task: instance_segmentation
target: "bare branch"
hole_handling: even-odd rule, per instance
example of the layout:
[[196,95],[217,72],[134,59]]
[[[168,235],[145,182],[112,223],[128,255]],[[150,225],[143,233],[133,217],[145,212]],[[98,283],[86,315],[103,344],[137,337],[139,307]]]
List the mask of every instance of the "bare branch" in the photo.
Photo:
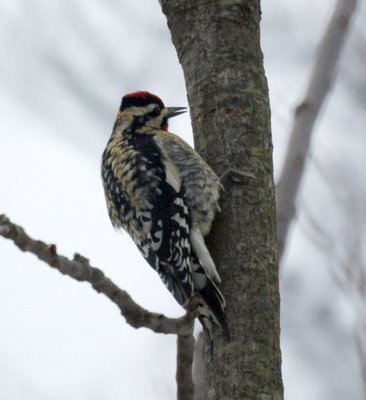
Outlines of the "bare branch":
[[177,341],[177,368],[176,372],[177,390],[177,400],[194,400],[194,387],[192,375],[192,371],[193,357],[195,346],[195,341],[193,335],[194,320],[192,320],[190,324],[190,328],[191,330],[190,334],[186,334],[184,335],[178,334]]
[[333,85],[335,77],[336,68],[345,39],[349,30],[351,18],[356,8],[357,0],[338,0],[326,31],[318,47],[315,61],[308,88],[303,100],[296,109],[284,166],[277,187],[277,226],[279,257],[282,257],[290,225],[296,214],[296,200],[309,152],[313,128],[326,97]]
[[205,387],[204,383],[205,379],[204,374],[205,376],[203,356],[204,352],[204,345],[205,347],[203,333],[202,331],[198,336],[195,347],[193,366],[193,378],[195,390],[194,396],[194,400],[205,400]]
[[119,307],[122,314],[128,323],[135,328],[146,327],[158,333],[186,335],[191,336],[194,315],[188,313],[183,317],[175,319],[166,317],[162,314],[154,313],[148,311],[135,303],[128,293],[122,290],[108,278],[104,274],[100,269],[91,266],[88,259],[78,254],[75,254],[73,260],[58,254],[55,245],[49,245],[39,240],[35,240],[28,236],[22,227],[14,224],[4,215],[0,215],[0,235],[13,241],[18,248],[23,251],[32,253],[40,259],[63,274],[80,281],[88,281],[96,291],[103,294]]

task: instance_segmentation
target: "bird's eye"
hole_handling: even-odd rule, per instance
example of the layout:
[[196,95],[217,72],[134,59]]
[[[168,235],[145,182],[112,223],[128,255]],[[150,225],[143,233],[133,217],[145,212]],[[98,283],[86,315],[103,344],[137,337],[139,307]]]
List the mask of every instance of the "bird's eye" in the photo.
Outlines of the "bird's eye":
[[154,117],[159,115],[161,111],[160,107],[158,106],[156,106],[150,113],[150,115]]

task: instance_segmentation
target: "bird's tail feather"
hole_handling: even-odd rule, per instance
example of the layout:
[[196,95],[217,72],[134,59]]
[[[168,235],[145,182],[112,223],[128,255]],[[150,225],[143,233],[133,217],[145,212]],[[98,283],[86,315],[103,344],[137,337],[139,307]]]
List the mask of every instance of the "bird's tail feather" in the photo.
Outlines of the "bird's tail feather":
[[225,303],[223,296],[218,288],[212,280],[208,278],[206,286],[198,291],[202,300],[204,301],[198,303],[198,319],[200,320],[209,343],[209,347],[212,353],[213,347],[213,326],[215,325],[219,326],[222,331],[223,336],[226,341],[230,341],[230,336],[224,311]]

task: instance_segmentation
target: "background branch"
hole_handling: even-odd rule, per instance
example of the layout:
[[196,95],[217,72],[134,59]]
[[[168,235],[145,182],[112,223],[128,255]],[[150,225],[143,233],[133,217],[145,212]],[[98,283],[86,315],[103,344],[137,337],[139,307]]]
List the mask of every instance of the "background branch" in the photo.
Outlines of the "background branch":
[[36,240],[27,235],[23,228],[13,223],[4,215],[0,215],[0,235],[13,241],[18,248],[23,251],[32,253],[50,266],[57,269],[61,273],[79,281],[84,281],[89,282],[96,291],[103,294],[116,304],[128,323],[135,328],[146,327],[158,333],[186,335],[191,335],[194,315],[188,313],[184,316],[176,319],[167,317],[162,314],[150,312],[137,304],[133,300],[127,292],[122,290],[115,284],[99,269],[91,266],[88,259],[76,253],[72,261],[64,256],[57,254],[57,250],[54,244],[49,245],[39,240]]
[[306,232],[309,238],[323,253],[331,276],[336,286],[347,300],[354,313],[353,330],[354,350],[359,362],[363,395],[366,399],[366,342],[365,338],[366,324],[366,263],[362,245],[365,241],[365,231],[363,222],[365,218],[365,211],[362,203],[352,191],[352,185],[340,185],[339,182],[345,182],[345,176],[335,172],[337,167],[323,168],[320,163],[316,163],[320,175],[331,190],[332,199],[338,207],[338,214],[344,218],[338,229],[328,230],[321,220],[312,214],[306,205],[302,205],[310,230]]
[[311,75],[309,85],[303,100],[296,108],[292,130],[283,168],[277,187],[277,229],[279,257],[282,258],[290,225],[296,214],[296,200],[304,172],[306,160],[308,156],[313,128],[325,99],[332,87],[335,77],[336,68],[346,36],[349,30],[349,25],[357,4],[357,0],[338,0],[329,24],[317,50],[316,58]]

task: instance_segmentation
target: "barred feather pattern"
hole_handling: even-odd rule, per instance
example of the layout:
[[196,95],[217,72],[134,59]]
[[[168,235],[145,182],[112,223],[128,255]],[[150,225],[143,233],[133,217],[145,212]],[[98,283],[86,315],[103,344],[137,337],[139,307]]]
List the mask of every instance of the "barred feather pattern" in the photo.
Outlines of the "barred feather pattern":
[[[189,231],[190,221],[188,209],[183,200],[182,195],[166,182],[166,174],[157,149],[151,141],[151,136],[144,135],[137,138],[129,137],[113,139],[103,154],[102,173],[108,210],[112,222],[114,226],[125,229],[133,239],[141,253],[148,262],[157,272],[168,289],[180,304],[184,305],[193,295],[193,289],[191,269],[191,248],[189,238]],[[143,155],[141,150],[151,151]],[[131,146],[135,140],[140,143]],[[119,146],[120,152],[117,152],[115,146]],[[149,167],[149,175],[144,174]],[[126,164],[124,168],[120,168],[122,163]]]
[[219,208],[218,204],[220,185],[219,178],[194,150],[178,137],[163,130],[143,127],[131,129],[132,119],[125,118],[117,119],[110,139],[102,156],[102,176],[108,212],[113,225],[127,231],[150,266],[156,270],[163,282],[179,304],[189,308],[193,298],[198,310],[200,320],[212,346],[212,333],[213,325],[221,326],[225,338],[229,337],[224,311],[225,301],[215,282],[221,282],[216,269],[202,238],[210,229],[215,212]]

